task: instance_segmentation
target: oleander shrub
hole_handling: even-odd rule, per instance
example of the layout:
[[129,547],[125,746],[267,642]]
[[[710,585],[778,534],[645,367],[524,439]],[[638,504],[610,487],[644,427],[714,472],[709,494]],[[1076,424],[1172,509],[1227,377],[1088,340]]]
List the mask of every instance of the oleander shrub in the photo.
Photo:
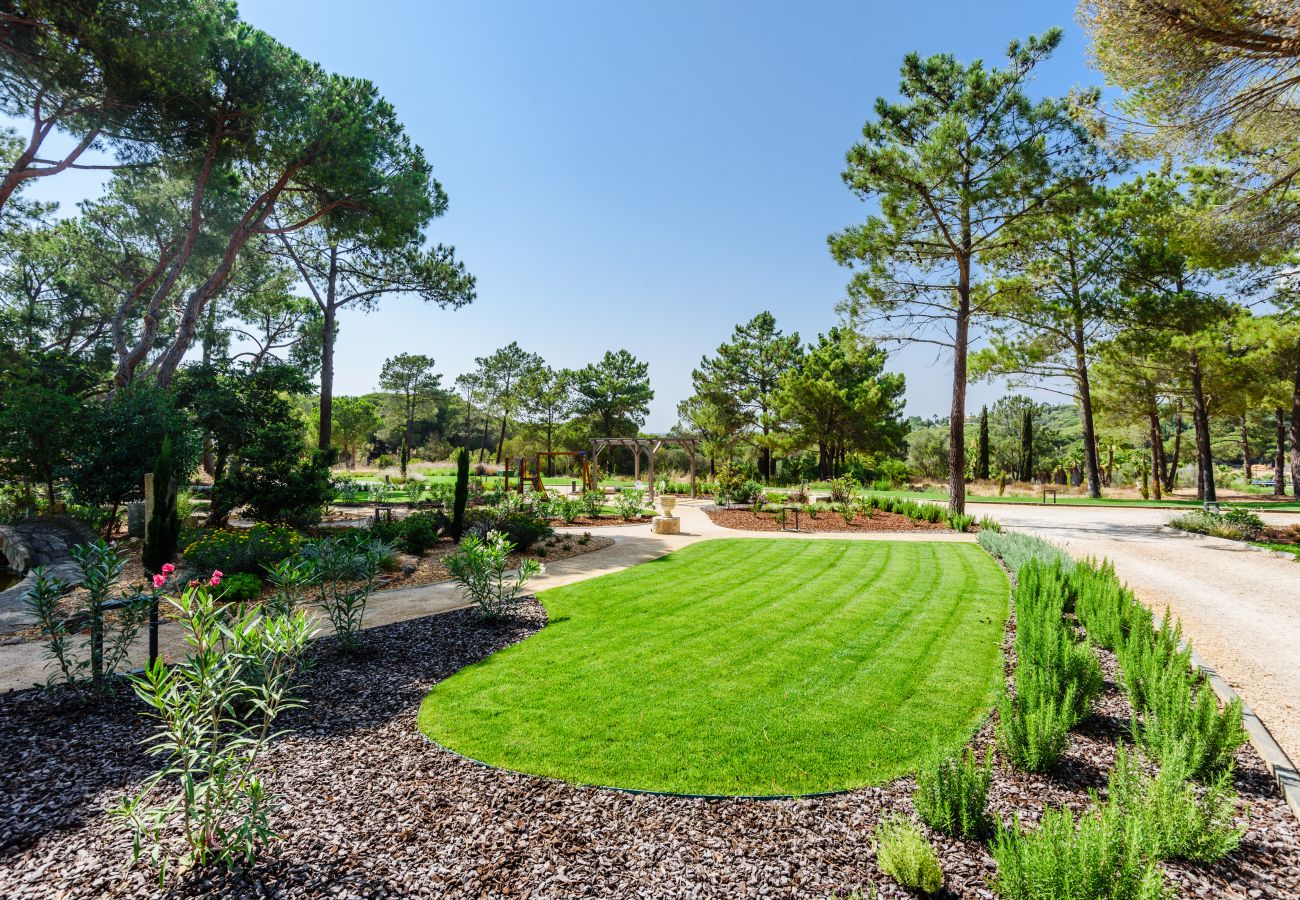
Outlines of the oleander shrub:
[[989,751],[981,762],[968,747],[962,752],[921,769],[917,776],[913,802],[922,820],[932,828],[953,836],[976,840],[984,836],[989,829],[990,819],[986,811],[992,768],[992,755]]
[[481,538],[473,533],[463,538],[457,551],[445,559],[448,569],[461,585],[483,619],[491,623],[509,618],[525,597],[524,589],[528,580],[542,570],[536,560],[526,559],[521,561],[513,582],[506,578],[510,555],[515,549],[501,532],[491,531]]
[[1037,829],[1025,829],[1018,821],[1012,828],[999,828],[990,849],[998,868],[992,886],[1002,900],[1164,900],[1172,895],[1155,863],[1144,855],[1139,843],[1140,835],[1117,807],[1106,805],[1083,814],[1077,821],[1068,809],[1046,809]]
[[850,476],[842,476],[829,481],[830,499],[833,504],[850,503],[854,500],[860,488],[859,483]]
[[247,529],[222,529],[204,533],[185,548],[183,555],[186,562],[191,568],[201,572],[218,570],[228,575],[239,573],[257,574],[296,553],[303,542],[302,535],[287,526],[258,523]]
[[876,860],[882,872],[902,886],[929,895],[937,893],[943,886],[943,874],[938,855],[919,827],[914,823],[901,818],[886,818],[878,823],[875,830]]
[[250,573],[237,573],[224,576],[216,593],[218,599],[224,602],[251,602],[259,599],[262,591],[262,579]]
[[619,491],[614,500],[615,508],[621,518],[627,522],[640,517],[644,509],[645,499],[645,492],[639,489],[631,488],[626,488]]
[[1116,763],[1109,776],[1107,790],[1108,800],[1138,831],[1138,843],[1149,856],[1156,859],[1178,859],[1201,863],[1217,862],[1236,850],[1245,831],[1235,825],[1236,800],[1230,771],[1223,771],[1199,790],[1191,781],[1187,762],[1179,755],[1170,756],[1153,776],[1144,771],[1140,754],[1128,751],[1122,743],[1118,749]]
[[1076,703],[1072,688],[1060,696],[1043,680],[1026,678],[1013,697],[1005,694],[999,699],[996,738],[1000,751],[1015,768],[1029,772],[1046,772],[1056,765],[1067,744],[1069,730],[1076,722]]

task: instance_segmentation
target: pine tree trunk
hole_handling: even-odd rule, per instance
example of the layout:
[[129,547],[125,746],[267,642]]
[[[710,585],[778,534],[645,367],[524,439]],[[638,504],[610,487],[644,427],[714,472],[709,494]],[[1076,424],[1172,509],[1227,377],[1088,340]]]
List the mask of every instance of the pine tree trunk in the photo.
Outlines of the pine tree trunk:
[[1284,409],[1278,407],[1275,411],[1275,423],[1276,431],[1275,440],[1274,479],[1273,494],[1277,497],[1285,497],[1286,473],[1286,418]]
[[1151,469],[1153,474],[1152,483],[1154,495],[1154,499],[1158,500],[1162,499],[1162,481],[1163,463],[1161,450],[1162,444],[1159,423],[1158,411],[1153,408],[1148,412],[1149,422],[1149,436],[1151,447]]
[[1096,499],[1101,497],[1099,462],[1096,450],[1096,441],[1094,416],[1090,388],[1090,379],[1086,357],[1083,351],[1085,338],[1081,322],[1076,321],[1075,335],[1076,343],[1076,380],[1079,394],[1085,462],[1085,472],[1088,497]]
[[1298,345],[1296,367],[1293,383],[1293,394],[1290,424],[1291,458],[1291,475],[1293,494],[1300,499],[1300,345]]
[[1203,385],[1203,374],[1200,367],[1198,352],[1193,348],[1188,355],[1193,405],[1193,420],[1198,466],[1198,499],[1208,503],[1217,502],[1217,494],[1215,486],[1208,414],[1206,409]]
[[1175,433],[1172,457],[1168,462],[1165,475],[1165,492],[1170,495],[1176,487],[1178,470],[1181,462],[1181,449],[1182,435],[1185,427],[1181,408],[1176,415],[1175,424]]
[[318,450],[329,451],[332,441],[332,394],[334,371],[334,357],[337,308],[335,303],[337,274],[337,248],[331,247],[330,263],[327,278],[325,307],[323,311],[323,323],[320,380],[320,402],[318,436]]
[[949,430],[949,489],[948,510],[955,514],[965,513],[965,482],[966,458],[964,428],[965,424],[965,401],[967,386],[968,352],[970,305],[970,265],[968,257],[959,262],[958,302],[954,335],[954,348],[952,391]]
[[1248,485],[1252,481],[1253,475],[1253,471],[1251,462],[1248,429],[1248,417],[1243,415],[1241,423],[1240,436],[1240,441],[1243,459],[1243,469],[1245,479]]

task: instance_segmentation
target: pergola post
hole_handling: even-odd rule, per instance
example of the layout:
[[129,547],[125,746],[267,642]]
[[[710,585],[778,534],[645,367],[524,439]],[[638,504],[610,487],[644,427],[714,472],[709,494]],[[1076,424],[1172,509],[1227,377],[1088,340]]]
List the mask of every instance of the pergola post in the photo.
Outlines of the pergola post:
[[688,443],[689,459],[690,491],[690,497],[695,500],[696,494],[696,461],[695,442],[693,440]]

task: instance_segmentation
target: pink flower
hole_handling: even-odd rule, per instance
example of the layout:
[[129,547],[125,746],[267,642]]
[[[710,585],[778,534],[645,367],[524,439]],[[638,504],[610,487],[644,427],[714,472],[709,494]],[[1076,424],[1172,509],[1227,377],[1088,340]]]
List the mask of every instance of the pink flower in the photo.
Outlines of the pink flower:
[[192,579],[189,583],[189,588],[193,588],[197,587],[199,583],[197,579]]
[[172,574],[175,570],[175,566],[170,563],[166,563],[162,566],[161,571],[163,575],[168,575]]
[[211,577],[219,579],[224,577],[224,573],[219,570],[214,570]]
[[161,588],[165,585],[167,578],[161,574],[156,574],[152,577],[152,581],[154,588]]
[[221,579],[217,573],[214,574],[209,581],[210,586],[215,587],[219,586],[221,582]]

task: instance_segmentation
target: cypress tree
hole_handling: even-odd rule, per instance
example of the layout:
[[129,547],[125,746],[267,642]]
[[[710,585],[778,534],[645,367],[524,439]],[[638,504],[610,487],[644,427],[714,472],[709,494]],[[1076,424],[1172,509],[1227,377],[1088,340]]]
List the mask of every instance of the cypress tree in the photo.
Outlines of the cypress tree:
[[457,466],[451,532],[453,539],[459,541],[463,533],[465,513],[468,497],[469,461],[468,447],[462,447],[457,456]]
[[153,467],[154,501],[152,513],[147,524],[145,541],[142,550],[142,563],[145,570],[150,575],[158,573],[165,563],[174,562],[179,543],[180,527],[177,506],[177,480],[173,462],[170,437],[164,437],[160,451]]
[[975,478],[979,480],[987,480],[990,476],[990,454],[988,408],[986,404],[981,410],[978,439]]
[[1020,463],[1020,473],[1022,481],[1032,481],[1034,464],[1032,410],[1026,408],[1023,414],[1021,440]]

